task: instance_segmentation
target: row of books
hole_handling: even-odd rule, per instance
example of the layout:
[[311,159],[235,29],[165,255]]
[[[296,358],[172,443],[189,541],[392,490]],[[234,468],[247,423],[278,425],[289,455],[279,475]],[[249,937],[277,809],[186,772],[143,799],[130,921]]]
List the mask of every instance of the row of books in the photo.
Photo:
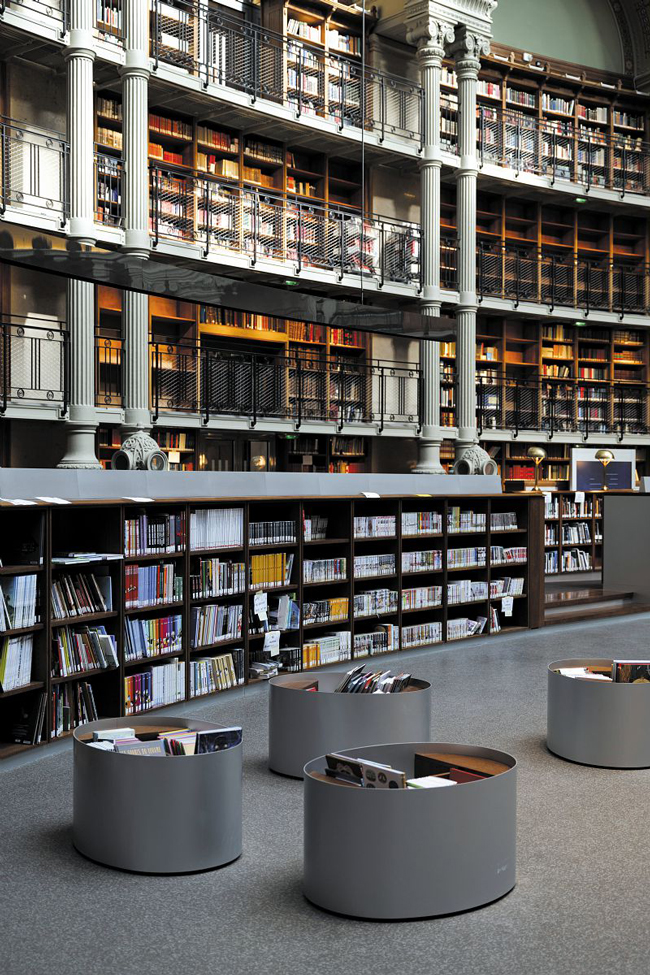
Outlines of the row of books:
[[197,128],[197,139],[201,143],[234,152],[238,152],[239,148],[239,140],[237,136],[199,124]]
[[276,631],[285,632],[299,629],[300,623],[300,606],[295,592],[272,597],[260,607],[255,607],[250,615],[249,632],[253,634]]
[[343,581],[347,579],[347,558],[328,558],[330,559],[303,560],[303,582],[308,583],[312,583],[334,581]]
[[186,535],[185,512],[181,511],[174,513],[158,513],[152,514],[142,513],[138,517],[125,519],[124,526],[124,552],[127,557],[134,557],[161,553],[172,553],[184,551],[186,543]]
[[130,715],[144,712],[152,708],[173,704],[184,699],[185,695],[185,663],[176,659],[164,664],[159,664],[124,678],[125,714]]
[[191,139],[193,138],[192,124],[184,121],[150,113],[149,116],[149,130],[168,135],[173,135],[180,138]]
[[[399,693],[407,688],[411,679],[411,675],[407,673],[401,673],[394,675],[388,670],[384,671],[370,672],[365,671],[365,665],[359,665],[346,673],[343,679],[335,689],[335,693]],[[318,682],[314,681],[315,689],[318,690]]]
[[303,625],[330,622],[336,622],[348,619],[349,613],[349,601],[348,597],[335,597],[327,599],[307,602],[303,602]]
[[219,642],[235,639],[240,639],[242,634],[242,626],[243,606],[239,604],[226,606],[213,604],[210,604],[192,609],[190,633],[190,644],[192,648],[210,646]]
[[112,582],[110,574],[101,575],[93,573],[82,572],[75,574],[60,574],[53,580],[51,588],[52,611],[54,618],[59,619],[113,611]]
[[302,657],[303,669],[311,669],[333,663],[345,661],[351,659],[351,635],[350,630],[336,632],[322,636],[316,637],[303,644]]
[[297,539],[296,534],[296,522],[293,520],[276,520],[272,521],[251,522],[249,526],[249,536],[251,546],[281,543],[295,543]]
[[229,689],[244,683],[244,649],[240,648],[221,655],[193,659],[190,663],[190,689],[193,697],[202,696]]
[[393,554],[373,554],[371,555],[354,556],[354,578],[361,579],[369,577],[394,575],[396,571],[396,556]]
[[442,516],[439,512],[429,511],[420,511],[416,512],[402,512],[402,535],[429,535],[442,533]]
[[66,677],[73,674],[95,669],[108,669],[118,666],[117,645],[115,636],[107,632],[104,625],[76,627],[57,627],[53,641],[53,677]]
[[491,546],[491,565],[498,565],[516,563],[521,564],[527,562],[527,547],[522,546],[506,548],[499,546]]
[[74,683],[67,683],[55,685],[52,689],[51,735],[56,738],[69,733],[76,727],[98,719],[98,712],[91,683],[87,681],[81,681]]
[[476,620],[465,618],[452,619],[447,621],[447,639],[451,641],[481,634],[484,630],[487,624],[487,618],[479,615]]
[[0,631],[25,628],[33,626],[38,622],[37,601],[38,590],[36,574],[9,576],[0,580]]
[[398,608],[398,591],[387,589],[377,589],[354,595],[354,615],[356,619],[367,617],[378,616],[396,612]]
[[387,537],[394,537],[396,534],[396,515],[378,515],[374,516],[354,516],[354,538],[357,539]]
[[192,598],[205,598],[236,594],[244,592],[246,581],[246,567],[244,562],[221,561],[218,557],[213,559],[201,559],[199,563],[199,571],[195,574],[190,574],[190,590]]
[[125,660],[132,661],[182,651],[182,618],[180,614],[153,618],[127,618],[125,628]]
[[125,602],[126,608],[155,606],[172,602],[181,602],[183,597],[183,577],[176,574],[176,567],[172,562],[158,565],[125,565]]
[[423,572],[442,569],[442,550],[423,550],[425,551],[402,552],[401,565],[402,563],[402,572],[408,573]]
[[[303,536],[305,542],[325,539],[327,536],[328,518],[317,515],[312,515],[306,518],[303,514]],[[315,447],[313,452],[316,452]]]
[[483,513],[471,511],[464,511],[459,507],[453,506],[448,509],[448,532],[451,533],[475,531],[486,531],[487,515]]
[[0,687],[3,692],[11,691],[29,684],[31,680],[33,649],[33,634],[15,637],[5,637],[2,642],[2,649],[0,655]]
[[589,525],[583,522],[577,522],[572,524],[566,524],[562,526],[562,540],[563,544],[590,544],[592,540]]
[[[295,555],[284,552],[278,552],[261,555],[255,555],[250,557],[250,580],[251,588],[255,590],[285,586],[290,584],[291,576]],[[305,567],[310,563],[304,562]]]
[[399,628],[393,624],[384,624],[376,628],[372,633],[354,633],[354,652],[355,658],[377,655],[382,653],[393,652],[399,650]]
[[491,523],[491,532],[500,531],[518,530],[518,524],[516,512],[492,512],[490,521]]
[[504,577],[490,581],[490,599],[496,599],[505,596],[516,596],[523,595],[524,591],[524,577]]
[[191,549],[194,551],[210,549],[241,548],[243,544],[244,509],[240,508],[228,509],[206,509],[197,510],[190,513],[190,527]]
[[468,580],[458,580],[447,585],[447,599],[449,605],[483,600],[487,600],[488,596],[488,583],[485,581]]
[[196,731],[184,728],[158,732],[155,738],[143,731],[137,734],[133,728],[120,728],[107,731],[93,733],[93,739],[87,743],[89,747],[121,754],[137,755],[143,757],[190,756],[220,751],[240,744],[242,740],[242,730],[238,725],[228,728],[219,728]]
[[426,622],[428,623],[416,624],[402,627],[402,649],[408,649],[442,642],[442,623],[438,622]]
[[419,587],[402,590],[402,610],[406,610],[423,609],[436,607],[442,605],[442,586],[430,586],[428,587]]
[[447,564],[448,568],[482,567],[486,565],[486,547],[484,546],[453,549],[449,549],[447,553]]

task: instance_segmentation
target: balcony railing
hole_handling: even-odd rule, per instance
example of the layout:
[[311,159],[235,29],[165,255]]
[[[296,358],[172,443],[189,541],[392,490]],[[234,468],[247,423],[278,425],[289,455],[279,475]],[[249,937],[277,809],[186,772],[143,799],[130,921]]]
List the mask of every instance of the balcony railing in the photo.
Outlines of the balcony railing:
[[122,174],[123,168],[121,158],[95,151],[95,220],[99,223],[111,226],[120,226],[122,217]]
[[351,362],[341,357],[308,353],[301,355],[291,353],[284,355],[230,352],[154,343],[151,347],[151,384],[154,419],[167,412],[201,413],[205,422],[214,416],[246,417],[253,427],[260,419],[291,419],[299,428],[304,421],[330,422],[340,428],[349,423],[378,423],[380,429],[392,422],[420,425],[421,375],[418,367],[409,363],[369,362]]
[[547,305],[551,308],[564,306],[583,309],[587,313],[593,310],[609,311],[622,315],[626,313],[645,313],[649,306],[648,270],[646,266],[631,266],[603,261],[594,261],[577,257],[565,258],[529,249],[480,244],[477,251],[477,291],[480,301],[486,297],[497,297],[513,300],[515,305],[523,301]]
[[123,343],[121,339],[111,338],[97,334],[95,338],[95,375],[96,405],[102,407],[123,406],[122,368],[123,364]]
[[510,430],[516,435],[522,430],[544,431],[552,438],[555,433],[579,434],[583,440],[602,434],[616,434],[620,439],[629,434],[649,435],[650,431],[650,389],[644,385],[605,381],[593,382],[580,379],[558,379],[541,376],[523,379],[505,377],[487,378],[479,377],[477,381],[476,413],[479,436],[484,436],[491,430]]
[[365,275],[382,285],[386,283],[419,284],[419,226],[375,216],[362,217],[358,212],[334,206],[286,199],[279,193],[253,187],[242,187],[207,177],[184,176],[173,170],[151,167],[150,226],[156,244],[161,238],[201,244],[205,255],[211,252],[247,255],[254,266],[261,259],[293,263],[296,272],[309,268],[336,271],[340,278],[347,274]]
[[62,36],[69,28],[69,0],[0,0],[0,15],[4,14],[6,10],[20,10],[28,14],[36,14],[39,18],[53,18],[60,26],[60,32]]
[[621,133],[607,134],[580,124],[577,130],[572,120],[535,119],[516,112],[490,107],[478,106],[478,148],[481,165],[490,164],[532,174],[550,177],[551,181],[564,180],[584,186],[587,190],[598,187],[616,190],[622,195],[627,193],[647,194],[650,188],[650,145],[639,138]]
[[102,39],[117,42],[122,41],[124,36],[123,29],[123,5],[122,0],[96,0],[95,8],[95,26]]
[[28,317],[15,317],[1,316],[0,321],[0,414],[4,414],[10,404],[21,405],[28,403],[54,404],[60,407],[62,415],[67,411],[69,399],[69,336],[64,327],[64,323]]
[[152,0],[151,51],[153,60],[179,67],[200,78],[205,86],[214,83],[245,93],[253,103],[259,98],[278,103],[294,111],[296,117],[313,116],[335,122],[340,130],[362,128],[377,135],[380,142],[389,134],[420,143],[422,132],[423,90],[419,86],[401,78],[378,71],[342,54],[324,50],[306,41],[285,37],[190,0],[176,0],[173,6],[163,0]]
[[67,142],[56,133],[39,131],[12,120],[0,117],[0,213],[4,213],[8,206],[36,216],[51,213],[59,217],[62,223],[66,220],[69,210],[68,187],[68,160],[69,148]]

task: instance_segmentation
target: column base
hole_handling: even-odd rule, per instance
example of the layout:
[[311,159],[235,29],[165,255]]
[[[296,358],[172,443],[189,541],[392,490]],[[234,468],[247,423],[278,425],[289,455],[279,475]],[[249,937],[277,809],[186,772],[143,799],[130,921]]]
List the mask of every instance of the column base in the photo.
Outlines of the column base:
[[122,426],[122,433],[123,439],[139,432],[150,434],[152,424],[150,412],[147,410],[136,409],[132,410],[126,409],[124,419]]
[[453,469],[453,474],[466,475],[494,475],[498,473],[498,466],[488,453],[475,442],[456,442],[455,461]]
[[447,473],[440,460],[440,456],[441,440],[422,439],[418,441],[418,461],[412,472],[418,474],[445,474]]
[[62,460],[57,464],[57,468],[64,469],[103,469],[95,454],[95,436],[96,428],[90,425],[71,422],[66,431],[67,445],[66,452]]

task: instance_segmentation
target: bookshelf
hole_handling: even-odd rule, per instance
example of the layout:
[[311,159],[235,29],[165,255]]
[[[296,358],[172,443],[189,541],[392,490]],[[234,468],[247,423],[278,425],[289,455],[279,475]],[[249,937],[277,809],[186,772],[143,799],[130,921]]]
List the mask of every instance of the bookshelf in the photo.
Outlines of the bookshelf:
[[[127,501],[38,504],[25,510],[1,502],[2,534],[0,580],[24,573],[37,575],[39,620],[28,634],[34,643],[30,682],[0,694],[0,757],[34,746],[12,741],[12,730],[25,711],[28,720],[43,708],[41,743],[70,735],[77,720],[132,715],[248,682],[252,665],[278,660],[283,673],[441,642],[467,630],[453,621],[486,617],[485,633],[539,626],[542,620],[543,499],[529,496],[497,496],[489,498],[317,498],[262,500],[166,500],[142,505]],[[59,674],[57,632],[87,636],[94,627],[114,649],[117,662],[94,666]],[[96,594],[91,577],[101,584],[106,604],[70,618],[59,618],[49,595],[53,583],[64,586],[64,577],[76,577],[78,592]],[[479,606],[474,598],[449,604],[448,588],[466,580],[483,583],[488,589]],[[450,550],[483,547],[486,564],[457,567]],[[481,526],[451,532],[457,508],[482,514]],[[510,579],[520,580],[507,616],[503,600]],[[525,548],[525,561],[505,561],[503,553]],[[264,615],[270,625],[282,627],[266,635]],[[514,512],[516,527],[503,516]]]
[[602,492],[583,492],[585,500],[581,502],[575,501],[575,492],[562,490],[552,492],[550,503],[545,504],[545,575],[569,574],[579,572],[601,571],[603,563],[602,504]]

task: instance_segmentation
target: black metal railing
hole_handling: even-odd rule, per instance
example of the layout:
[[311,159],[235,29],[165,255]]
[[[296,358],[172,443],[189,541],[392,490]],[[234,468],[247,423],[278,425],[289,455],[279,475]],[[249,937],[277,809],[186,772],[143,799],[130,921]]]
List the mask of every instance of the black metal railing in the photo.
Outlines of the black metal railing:
[[122,179],[123,167],[121,158],[95,151],[95,218],[96,222],[111,226],[120,226],[122,217]]
[[521,379],[508,377],[478,376],[476,387],[476,416],[479,435],[483,436],[491,430],[509,430],[516,436],[522,431],[545,431],[551,439],[555,433],[577,434],[585,441],[600,434],[616,434],[620,439],[629,434],[649,435],[650,429],[650,390],[647,386],[611,381],[590,381],[586,379],[564,379],[542,376]]
[[29,317],[0,316],[0,414],[4,414],[10,404],[40,403],[56,405],[65,415],[69,402],[69,336],[64,323]]
[[564,180],[584,186],[587,190],[593,187],[613,189],[621,193],[647,194],[650,188],[650,145],[643,140],[642,134],[608,133],[579,122],[577,128],[572,118],[564,120],[536,119],[513,110],[507,111],[496,107],[478,106],[478,150],[481,165],[490,164],[523,172],[550,177],[551,181]]
[[53,18],[57,24],[62,36],[69,29],[70,21],[69,0],[0,0],[0,15],[4,14],[6,10],[20,10],[28,16],[35,16],[40,20]]
[[348,357],[311,353],[264,354],[204,349],[196,347],[153,343],[151,347],[151,388],[154,419],[166,412],[200,413],[206,423],[215,416],[238,416],[248,418],[253,426],[262,418],[293,419],[299,428],[304,421],[330,422],[339,427],[352,423],[378,423],[381,429],[390,422],[420,424],[421,374],[418,366],[408,363],[350,361]]
[[110,41],[119,42],[123,40],[124,36],[123,7],[122,0],[96,0],[95,21],[95,27],[100,36],[104,39]]
[[419,85],[364,65],[343,53],[328,51],[299,37],[283,36],[192,0],[176,0],[173,7],[164,0],[152,0],[151,53],[156,65],[160,62],[181,68],[200,78],[205,86],[216,84],[242,92],[253,101],[263,98],[294,110],[296,117],[313,116],[335,122],[340,130],[362,128],[377,135],[380,141],[390,134],[422,144],[423,90]]
[[171,169],[152,166],[150,172],[150,224],[155,243],[162,239],[202,244],[204,255],[213,252],[247,255],[254,266],[260,259],[292,263],[297,273],[308,267],[337,271],[340,277],[351,274],[371,276],[380,286],[386,283],[420,284],[419,226],[372,215],[362,216],[360,212],[341,207],[285,198],[280,192],[253,187],[242,187],[210,177],[187,176]]
[[0,117],[0,214],[9,206],[28,214],[41,215],[47,212],[57,215],[63,224],[69,214],[68,173],[69,145],[58,133],[31,128],[11,119]]
[[644,265],[629,265],[608,261],[597,261],[573,256],[568,258],[526,247],[517,248],[480,242],[477,251],[477,291],[480,301],[486,297],[507,298],[517,304],[524,301],[547,305],[552,309],[557,305],[583,309],[586,314],[593,310],[610,311],[622,315],[626,313],[643,313],[649,308],[650,300],[648,268]]
[[123,406],[123,377],[122,373],[123,361],[123,344],[122,339],[96,335],[95,340],[95,376],[96,406]]

